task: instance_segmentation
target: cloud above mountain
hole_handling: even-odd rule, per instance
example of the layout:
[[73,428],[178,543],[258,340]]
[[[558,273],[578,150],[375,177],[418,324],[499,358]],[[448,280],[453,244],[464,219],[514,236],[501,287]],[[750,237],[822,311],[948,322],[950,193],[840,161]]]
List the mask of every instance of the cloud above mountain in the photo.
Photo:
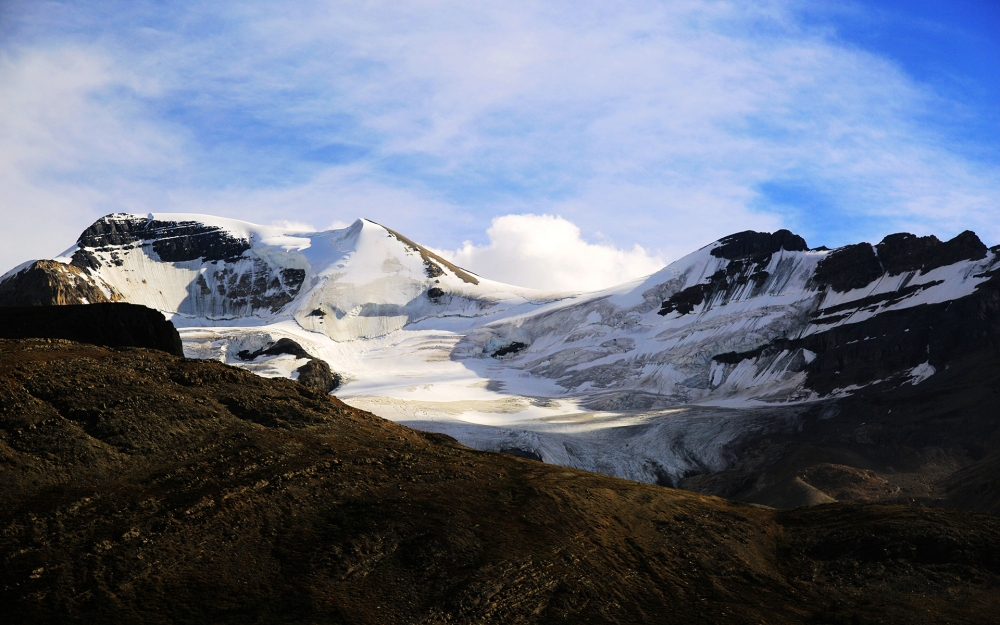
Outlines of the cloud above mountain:
[[629,250],[618,249],[614,245],[588,242],[582,237],[579,227],[560,216],[523,214],[495,217],[487,232],[489,244],[478,246],[467,240],[459,250],[438,252],[457,264],[487,278],[515,285],[539,289],[558,290],[593,291],[653,273],[664,266],[665,262],[638,245]]
[[997,127],[987,105],[992,83],[968,88],[958,74],[950,87],[920,74],[885,50],[859,44],[846,36],[848,21],[884,19],[865,3],[822,15],[795,0],[577,3],[520,0],[491,6],[457,2],[285,3],[34,3],[15,0],[0,8],[0,196],[4,197],[0,260],[5,268],[32,257],[55,255],[97,216],[116,211],[207,212],[265,223],[288,219],[320,226],[366,216],[440,249],[493,250],[494,218],[507,215],[560,215],[580,229],[580,239],[668,260],[736,230],[790,227],[816,245],[840,245],[903,230],[946,237],[971,227],[991,244],[1000,241],[996,215],[1000,184]]

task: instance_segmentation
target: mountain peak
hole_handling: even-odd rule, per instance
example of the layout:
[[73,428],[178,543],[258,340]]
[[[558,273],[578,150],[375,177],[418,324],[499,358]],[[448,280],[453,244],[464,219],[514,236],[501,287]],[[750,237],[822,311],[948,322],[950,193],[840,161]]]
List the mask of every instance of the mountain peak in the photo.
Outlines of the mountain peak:
[[713,256],[730,260],[736,260],[761,255],[769,255],[783,250],[790,251],[807,251],[808,247],[804,238],[785,229],[781,229],[773,233],[753,231],[749,230],[730,235],[719,240],[720,245],[710,251]]
[[447,260],[397,232],[391,229],[381,226],[390,234],[413,251],[419,253],[424,262],[425,268],[425,272],[429,278],[435,278],[443,274],[442,265],[448,269],[464,282],[473,285],[478,285],[479,281],[475,274],[459,267]]

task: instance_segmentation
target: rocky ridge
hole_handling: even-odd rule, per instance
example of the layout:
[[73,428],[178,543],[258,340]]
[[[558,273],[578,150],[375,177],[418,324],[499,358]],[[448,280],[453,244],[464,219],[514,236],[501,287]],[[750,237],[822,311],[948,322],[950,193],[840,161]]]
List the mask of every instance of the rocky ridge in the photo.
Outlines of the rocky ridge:
[[[594,408],[629,407],[636,409],[719,400],[797,401],[843,395],[870,383],[912,380],[914,368],[928,361],[935,370],[944,362],[935,355],[924,359],[928,339],[944,350],[943,335],[968,336],[969,342],[950,348],[955,354],[974,347],[974,338],[992,333],[994,278],[999,268],[997,256],[969,231],[947,242],[905,234],[890,235],[877,245],[861,244],[833,250],[809,250],[804,240],[786,230],[774,234],[749,232],[729,236],[658,272],[633,289],[584,296],[510,322],[498,321],[471,332],[458,347],[463,355],[473,356],[485,346],[524,345],[516,358],[505,361],[507,367],[556,381],[571,393],[586,389]],[[926,334],[931,326],[935,328],[937,339]]]
[[0,306],[37,306],[103,303],[122,301],[123,297],[108,285],[85,269],[69,264],[48,260],[38,260],[9,272],[0,283]]

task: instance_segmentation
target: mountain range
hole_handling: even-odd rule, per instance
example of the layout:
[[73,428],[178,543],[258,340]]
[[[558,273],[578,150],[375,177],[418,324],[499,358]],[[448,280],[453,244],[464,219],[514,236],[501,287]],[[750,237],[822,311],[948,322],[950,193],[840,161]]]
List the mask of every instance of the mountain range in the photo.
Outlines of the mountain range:
[[494,282],[459,267],[394,230],[361,218],[343,230],[304,232],[200,215],[114,215],[96,221],[58,258],[27,263],[0,277],[0,304],[11,306],[126,302],[160,310],[178,328],[186,356],[222,361],[267,377],[317,376],[346,403],[417,429],[448,434],[463,444],[606,474],[784,507],[832,501],[921,501],[994,512],[1000,510],[1000,431],[995,413],[1000,337],[1000,247],[988,248],[970,231],[946,241],[903,233],[836,249],[811,248],[791,231],[738,233],[713,242],[643,279],[594,293],[543,292]]

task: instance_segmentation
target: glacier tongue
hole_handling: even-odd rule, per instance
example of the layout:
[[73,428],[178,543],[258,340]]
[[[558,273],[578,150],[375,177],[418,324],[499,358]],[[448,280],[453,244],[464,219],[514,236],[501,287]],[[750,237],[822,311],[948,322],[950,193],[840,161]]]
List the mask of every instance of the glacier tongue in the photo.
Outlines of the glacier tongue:
[[[468,444],[653,482],[673,483],[690,472],[718,470],[726,464],[727,447],[747,432],[787,426],[806,402],[884,381],[919,383],[935,370],[924,352],[876,378],[837,385],[827,348],[853,332],[888,332],[880,321],[969,296],[997,270],[997,257],[969,232],[943,243],[934,238],[892,235],[876,246],[861,244],[833,250],[808,250],[804,240],[788,232],[735,234],[702,248],[646,278],[595,293],[550,293],[506,285],[471,274],[390,229],[363,218],[338,231],[306,232],[193,214],[114,215],[102,218],[83,233],[76,245],[56,260],[106,286],[110,296],[155,308],[173,318],[190,357],[214,358],[270,376],[292,376],[298,361],[289,355],[245,363],[235,355],[242,350],[254,351],[288,337],[345,376],[338,397],[382,416],[451,435]],[[861,336],[851,341],[879,340],[878,336]]]

